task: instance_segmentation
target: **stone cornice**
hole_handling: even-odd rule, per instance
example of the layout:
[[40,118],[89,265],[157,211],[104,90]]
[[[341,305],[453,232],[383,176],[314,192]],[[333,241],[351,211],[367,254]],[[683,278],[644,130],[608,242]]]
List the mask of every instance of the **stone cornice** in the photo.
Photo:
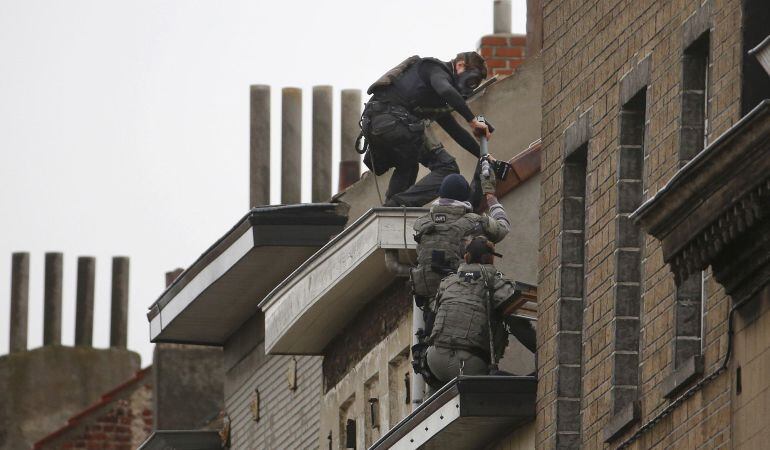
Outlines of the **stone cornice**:
[[[632,217],[646,231],[661,241],[664,261],[670,264],[678,282],[689,274],[713,265],[717,279],[731,293],[758,283],[757,289],[768,280],[751,278],[768,271],[761,270],[765,262],[761,251],[757,254],[757,246],[763,247],[768,226],[768,202],[770,195],[770,100],[765,100],[687,164],[652,198],[635,211]],[[730,261],[741,260],[740,255],[757,255],[739,270],[732,270]],[[750,295],[752,288],[738,296]]]

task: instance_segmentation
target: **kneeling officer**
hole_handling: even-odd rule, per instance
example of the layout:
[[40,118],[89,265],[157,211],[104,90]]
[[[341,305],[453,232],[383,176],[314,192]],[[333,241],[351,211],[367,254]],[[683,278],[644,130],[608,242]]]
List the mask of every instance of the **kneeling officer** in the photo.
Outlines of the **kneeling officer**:
[[502,317],[501,313],[517,296],[516,283],[506,279],[492,264],[494,256],[501,256],[494,252],[494,244],[484,237],[480,236],[473,239],[466,248],[465,263],[461,264],[457,272],[445,278],[441,283],[437,297],[437,312],[432,332],[428,340],[427,363],[433,375],[444,384],[459,375],[487,375],[497,370],[496,363],[503,354],[508,341],[506,328],[533,354],[536,350],[535,332],[528,320],[512,317]]
[[[435,198],[442,180],[446,175],[460,172],[455,158],[448,153],[440,142],[426,130],[426,121],[434,121],[466,150],[478,158],[480,154],[480,144],[464,127],[457,123],[451,112],[456,111],[467,121],[470,128],[476,136],[490,138],[490,130],[487,124],[478,120],[463,98],[470,95],[488,75],[485,60],[476,52],[459,53],[453,61],[445,62],[432,58],[410,57],[378,79],[367,91],[372,97],[365,107],[361,120],[362,135],[366,137],[369,147],[364,157],[364,163],[377,175],[381,175],[391,168],[395,168],[388,187],[384,206],[421,206]],[[419,163],[428,168],[431,172],[415,184]]]

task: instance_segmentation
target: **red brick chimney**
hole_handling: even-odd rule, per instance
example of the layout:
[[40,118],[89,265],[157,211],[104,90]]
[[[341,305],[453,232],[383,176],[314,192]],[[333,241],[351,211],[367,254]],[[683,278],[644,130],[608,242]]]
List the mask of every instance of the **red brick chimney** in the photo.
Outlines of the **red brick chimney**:
[[506,76],[511,74],[528,57],[535,56],[540,50],[542,37],[541,26],[541,10],[540,0],[527,0],[527,35],[511,34],[511,27],[512,15],[511,0],[493,0],[493,34],[482,37],[479,44],[479,52],[486,60],[491,75]]
[[500,76],[510,75],[525,59],[526,39],[526,35],[516,35],[508,33],[498,33],[485,36],[481,38],[479,49],[480,54],[485,58],[490,72],[489,76],[497,75]]

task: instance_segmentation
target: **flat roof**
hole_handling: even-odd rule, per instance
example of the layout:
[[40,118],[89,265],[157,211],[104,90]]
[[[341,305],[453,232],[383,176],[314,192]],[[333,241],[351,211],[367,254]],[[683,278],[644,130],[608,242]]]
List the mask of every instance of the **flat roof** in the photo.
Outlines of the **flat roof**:
[[412,235],[411,228],[415,220],[428,212],[427,208],[373,208],[329,242],[272,290],[259,305],[265,315],[265,351],[272,354],[299,354],[318,355],[338,332],[378,293],[394,280],[395,275],[386,270],[384,252],[389,249],[401,250],[405,263],[408,258],[416,259],[415,251],[416,245]]
[[339,202],[308,204],[264,206],[252,209],[223,236],[208,249],[173,282],[150,307],[147,317],[150,323],[150,341],[157,342],[191,343],[209,345],[223,345],[226,339],[246,320],[259,311],[258,303],[275,285],[344,228],[347,218],[348,206]]
[[511,432],[516,428],[535,419],[536,413],[535,405],[537,386],[537,379],[533,376],[465,376],[461,375],[446,384],[411,413],[392,428],[368,449],[372,450],[424,448],[429,449],[480,448]]

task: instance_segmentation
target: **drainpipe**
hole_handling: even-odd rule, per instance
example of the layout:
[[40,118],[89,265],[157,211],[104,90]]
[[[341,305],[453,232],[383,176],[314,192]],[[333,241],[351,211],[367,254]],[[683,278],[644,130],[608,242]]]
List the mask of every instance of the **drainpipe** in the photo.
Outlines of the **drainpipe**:
[[[409,277],[411,270],[410,265],[400,263],[398,259],[398,250],[394,249],[385,249],[385,264],[388,271],[394,274],[398,277]],[[414,411],[423,401],[425,390],[425,381],[421,375],[413,373],[410,385],[410,395],[412,411]],[[424,329],[425,325],[422,310],[417,307],[414,301],[412,301],[412,346],[419,344],[417,334],[419,329]]]

